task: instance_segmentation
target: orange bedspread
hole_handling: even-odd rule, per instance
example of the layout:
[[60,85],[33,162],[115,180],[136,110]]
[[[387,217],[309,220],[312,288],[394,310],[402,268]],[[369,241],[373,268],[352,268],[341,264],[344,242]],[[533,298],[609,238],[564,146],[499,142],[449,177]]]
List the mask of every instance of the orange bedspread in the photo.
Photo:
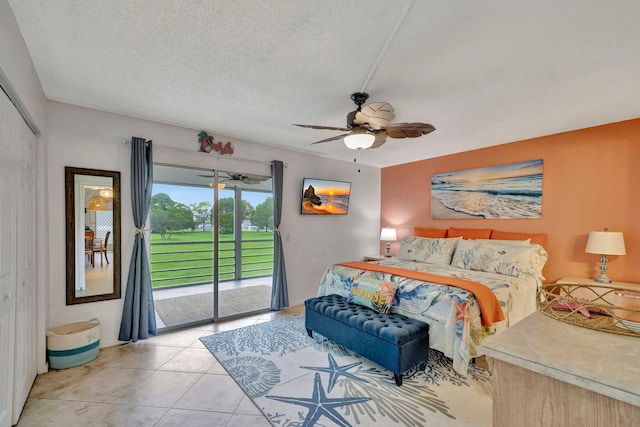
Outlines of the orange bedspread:
[[409,270],[388,266],[378,265],[365,262],[346,262],[339,265],[363,270],[393,274],[403,277],[434,283],[453,286],[466,290],[472,293],[476,299],[481,313],[482,326],[489,327],[494,323],[505,319],[497,298],[490,288],[480,283],[454,277],[443,276],[422,272]]

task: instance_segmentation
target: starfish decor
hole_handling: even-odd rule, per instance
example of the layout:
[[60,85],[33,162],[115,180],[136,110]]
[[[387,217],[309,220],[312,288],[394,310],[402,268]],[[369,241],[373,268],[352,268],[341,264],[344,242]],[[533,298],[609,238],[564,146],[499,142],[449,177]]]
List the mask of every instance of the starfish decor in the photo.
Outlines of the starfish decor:
[[355,380],[362,381],[368,383],[368,381],[360,378],[351,373],[347,372],[347,370],[358,365],[362,364],[362,362],[357,362],[346,365],[340,366],[338,364],[335,360],[331,353],[328,353],[328,357],[329,367],[319,367],[301,366],[301,368],[319,371],[329,373],[329,383],[327,391],[330,393],[334,387],[338,379],[341,375]]
[[97,340],[97,336],[96,332],[90,332],[92,333],[88,334],[86,338],[88,343],[92,343],[90,342]]
[[321,381],[319,373],[315,373],[313,394],[311,398],[278,396],[266,396],[267,398],[291,404],[307,407],[309,411],[302,425],[304,427],[311,427],[317,425],[321,417],[324,416],[338,425],[344,427],[351,427],[348,421],[343,418],[335,409],[337,407],[361,403],[371,400],[371,398],[367,397],[339,398],[329,398],[326,394]]

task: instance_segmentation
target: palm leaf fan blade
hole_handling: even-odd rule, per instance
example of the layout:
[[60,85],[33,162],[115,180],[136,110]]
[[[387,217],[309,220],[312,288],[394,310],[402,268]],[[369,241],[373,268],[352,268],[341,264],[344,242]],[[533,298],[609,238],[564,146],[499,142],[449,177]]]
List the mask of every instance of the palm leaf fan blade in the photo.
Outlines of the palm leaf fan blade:
[[389,125],[389,124],[395,117],[394,109],[389,103],[383,102],[374,102],[363,107],[361,111],[357,112],[354,123],[358,125],[367,124],[370,129],[377,130],[383,129]]
[[311,143],[311,145],[327,142],[338,140],[345,137],[345,136],[349,135],[349,133],[345,133],[340,135],[325,139]]
[[423,123],[397,123],[389,126],[386,130],[388,136],[394,138],[413,138],[425,135],[435,130],[435,127],[429,124]]
[[336,127],[326,126],[312,125],[296,124],[292,124],[292,125],[301,127],[315,129],[326,130],[350,131],[350,128]]

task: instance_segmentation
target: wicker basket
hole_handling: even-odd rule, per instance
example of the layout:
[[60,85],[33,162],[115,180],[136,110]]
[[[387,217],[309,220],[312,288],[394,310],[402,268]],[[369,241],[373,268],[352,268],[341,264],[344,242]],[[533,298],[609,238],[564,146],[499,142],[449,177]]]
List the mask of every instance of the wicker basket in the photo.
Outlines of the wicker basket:
[[620,288],[608,285],[578,284],[556,284],[543,284],[538,292],[537,304],[540,311],[544,314],[555,319],[578,326],[629,336],[640,337],[640,291]]
[[55,369],[65,369],[81,365],[92,360],[98,355],[100,342],[100,322],[96,319],[92,319],[88,321],[69,324],[58,327],[51,330],[47,333],[47,354],[50,368]]

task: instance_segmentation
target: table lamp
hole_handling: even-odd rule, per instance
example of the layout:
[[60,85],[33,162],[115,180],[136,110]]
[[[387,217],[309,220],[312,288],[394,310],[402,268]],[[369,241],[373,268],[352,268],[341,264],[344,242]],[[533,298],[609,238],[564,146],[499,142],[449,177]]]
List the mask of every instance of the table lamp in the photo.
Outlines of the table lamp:
[[594,280],[599,283],[611,283],[611,281],[606,274],[608,267],[607,255],[625,255],[626,253],[623,235],[621,232],[609,232],[606,227],[602,232],[594,231],[590,232],[585,252],[595,254],[601,254],[600,265],[601,274]]
[[390,243],[391,241],[395,241],[397,240],[397,236],[396,229],[394,228],[386,227],[381,229],[380,240],[382,241],[386,241],[386,250],[385,257],[391,257],[390,250]]

